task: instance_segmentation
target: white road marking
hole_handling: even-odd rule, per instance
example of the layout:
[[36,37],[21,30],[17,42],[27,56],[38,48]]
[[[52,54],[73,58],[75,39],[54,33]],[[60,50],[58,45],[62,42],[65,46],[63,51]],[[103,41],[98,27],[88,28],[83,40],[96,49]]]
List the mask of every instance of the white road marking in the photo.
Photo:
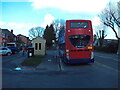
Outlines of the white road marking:
[[61,59],[59,57],[58,65],[58,69],[61,71],[65,70],[63,68],[63,67]]
[[118,59],[115,59],[112,57],[100,56],[101,55],[98,56],[97,54],[96,56],[107,59],[111,59],[118,62]]
[[115,69],[104,64],[100,63],[96,61],[95,62],[95,63],[104,67],[112,70],[118,72],[120,72],[119,70]]
[[49,59],[47,60],[51,62],[53,60]]
[[60,59],[61,70],[63,71],[64,69],[62,64],[62,60]]

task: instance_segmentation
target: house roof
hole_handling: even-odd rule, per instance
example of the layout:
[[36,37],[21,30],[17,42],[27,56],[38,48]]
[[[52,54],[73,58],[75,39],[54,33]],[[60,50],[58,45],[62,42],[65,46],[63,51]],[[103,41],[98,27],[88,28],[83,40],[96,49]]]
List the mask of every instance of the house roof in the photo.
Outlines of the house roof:
[[32,39],[32,41],[33,41],[38,38],[45,40],[45,39],[39,36],[37,37]]
[[6,35],[6,33],[11,36],[15,36],[14,37],[16,36],[7,29],[0,29],[2,32],[3,33],[5,33]]
[[32,39],[32,41],[37,40],[35,39],[39,38],[43,40],[45,41],[47,40],[39,36],[37,37]]

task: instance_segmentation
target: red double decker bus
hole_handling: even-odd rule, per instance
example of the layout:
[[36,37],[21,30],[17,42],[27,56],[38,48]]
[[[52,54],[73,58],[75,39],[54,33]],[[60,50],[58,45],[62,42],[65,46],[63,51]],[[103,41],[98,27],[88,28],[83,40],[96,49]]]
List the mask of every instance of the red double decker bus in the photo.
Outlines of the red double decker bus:
[[59,52],[60,56],[65,63],[92,63],[94,62],[93,51],[94,51],[93,46],[93,33],[92,24],[90,20],[67,20],[66,23],[66,28],[63,27],[60,31],[59,34]]

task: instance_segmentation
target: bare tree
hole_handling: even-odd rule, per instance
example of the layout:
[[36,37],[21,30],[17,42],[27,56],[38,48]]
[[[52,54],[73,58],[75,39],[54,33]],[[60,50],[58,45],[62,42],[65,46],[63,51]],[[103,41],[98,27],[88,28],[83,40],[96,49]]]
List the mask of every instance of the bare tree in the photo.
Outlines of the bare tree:
[[58,35],[60,30],[64,25],[65,27],[65,20],[61,19],[57,19],[53,21],[53,25],[55,29],[56,37],[57,41],[58,39]]
[[118,31],[117,27],[119,27],[120,29],[120,13],[119,15],[120,9],[120,5],[119,7],[120,3],[120,0],[117,4],[117,7],[114,7],[116,6],[112,3],[109,3],[107,7],[103,10],[99,16],[101,19],[101,20],[105,26],[106,25],[108,27],[109,27],[114,31],[115,35],[118,40],[119,47],[118,50],[118,54],[120,54],[120,37],[118,36],[117,29]]
[[117,11],[111,14],[114,19],[114,21],[120,29],[120,1],[118,2],[117,3]]
[[42,37],[44,30],[44,28],[40,27],[34,27],[36,28],[32,28],[29,30],[29,34],[30,38],[31,39],[35,38],[39,36]]
[[95,34],[97,39],[99,40],[100,47],[104,46],[103,45],[104,40],[107,35],[107,33],[106,29],[104,25],[100,26],[98,26],[97,29],[96,34]]

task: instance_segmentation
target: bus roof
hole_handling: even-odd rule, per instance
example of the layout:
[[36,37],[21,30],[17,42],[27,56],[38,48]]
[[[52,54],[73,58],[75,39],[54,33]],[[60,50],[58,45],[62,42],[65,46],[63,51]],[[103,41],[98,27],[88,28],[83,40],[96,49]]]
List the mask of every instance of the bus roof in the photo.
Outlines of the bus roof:
[[75,22],[82,21],[85,22],[83,21],[87,22],[91,22],[91,20],[84,20],[80,19],[82,20],[65,20],[68,22],[77,21]]

